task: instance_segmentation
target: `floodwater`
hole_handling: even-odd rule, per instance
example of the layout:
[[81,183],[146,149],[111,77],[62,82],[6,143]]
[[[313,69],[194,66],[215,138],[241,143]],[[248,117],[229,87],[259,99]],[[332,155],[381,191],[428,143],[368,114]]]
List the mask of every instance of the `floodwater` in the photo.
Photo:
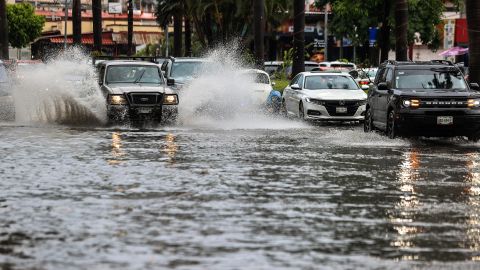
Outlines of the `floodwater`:
[[[38,68],[21,76],[9,97],[3,97],[0,112],[14,106],[15,121],[0,121],[0,269],[228,269],[480,269],[480,144],[471,143],[462,138],[448,139],[389,139],[378,133],[365,134],[359,125],[311,125],[288,119],[274,118],[251,112],[234,113],[240,108],[231,105],[230,92],[239,93],[245,86],[231,80],[235,73],[225,65],[209,80],[215,83],[214,95],[209,91],[207,78],[199,79],[198,88],[180,96],[180,122],[174,126],[139,129],[128,127],[105,127],[104,99],[95,89],[95,79],[72,78],[72,74],[91,74],[91,67],[85,63],[60,60]],[[199,92],[212,95],[208,99],[218,101],[227,109],[228,117],[193,116]],[[12,111],[2,115],[12,119]]]
[[391,140],[379,134],[364,134],[360,127],[352,125],[306,125],[286,120],[272,119],[258,127],[248,128],[251,122],[223,128],[205,125],[166,127],[144,130],[125,128],[77,128],[60,125],[18,125],[14,123],[0,123],[0,176],[0,269],[341,269],[480,269],[480,146],[461,139],[441,140]]

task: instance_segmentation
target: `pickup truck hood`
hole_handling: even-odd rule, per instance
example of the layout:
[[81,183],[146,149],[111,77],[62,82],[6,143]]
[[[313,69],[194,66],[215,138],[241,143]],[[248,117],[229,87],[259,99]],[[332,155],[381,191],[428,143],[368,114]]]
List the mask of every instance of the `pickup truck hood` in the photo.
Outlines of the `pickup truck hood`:
[[443,90],[439,89],[439,90],[428,89],[430,90],[420,89],[404,90],[395,90],[394,93],[395,95],[408,97],[439,98],[444,98],[448,97],[457,98],[480,98],[480,93],[476,92],[468,91],[461,91]]
[[141,84],[109,84],[111,85],[106,85],[105,88],[112,94],[119,94],[135,92],[157,92],[171,94],[176,92],[164,85]]
[[307,97],[317,99],[324,100],[366,100],[367,98],[367,94],[362,90],[346,90],[336,89],[333,89],[329,90],[303,90],[303,91]]

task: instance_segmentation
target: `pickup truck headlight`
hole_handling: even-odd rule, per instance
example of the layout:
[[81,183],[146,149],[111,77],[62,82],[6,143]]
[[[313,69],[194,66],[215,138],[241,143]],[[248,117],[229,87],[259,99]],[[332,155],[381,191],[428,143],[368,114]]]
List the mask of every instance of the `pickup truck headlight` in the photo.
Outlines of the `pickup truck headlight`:
[[163,104],[166,105],[177,105],[178,103],[178,96],[175,94],[166,94],[165,96],[164,94],[164,99]]
[[403,106],[407,108],[409,107],[416,108],[420,106],[420,100],[416,99],[409,99],[407,100],[403,100],[402,105],[403,103]]
[[468,99],[467,103],[468,107],[480,107],[480,99]]
[[123,94],[118,94],[114,95],[109,95],[108,98],[108,103],[111,105],[124,105],[128,104],[128,100],[126,98]]

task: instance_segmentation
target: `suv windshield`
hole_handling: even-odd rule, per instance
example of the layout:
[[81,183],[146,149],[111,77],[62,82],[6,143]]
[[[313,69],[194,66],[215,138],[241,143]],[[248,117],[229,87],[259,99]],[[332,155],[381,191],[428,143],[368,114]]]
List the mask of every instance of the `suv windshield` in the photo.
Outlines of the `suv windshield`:
[[321,75],[319,76],[307,76],[305,79],[305,89],[313,90],[328,89],[356,90],[360,89],[351,77],[339,75]]
[[122,66],[110,66],[107,71],[106,80],[106,84],[119,83],[137,83],[158,84],[162,84],[162,79],[158,67],[154,66],[134,66],[128,65]]
[[444,69],[436,69],[432,69],[418,70],[400,70],[396,71],[395,82],[396,88],[401,89],[449,89],[462,90],[466,91],[467,87],[462,75],[458,70]]
[[196,76],[200,73],[203,63],[204,62],[197,61],[193,61],[191,62],[174,62],[171,69],[170,76],[172,78],[176,81],[182,82],[193,79]]

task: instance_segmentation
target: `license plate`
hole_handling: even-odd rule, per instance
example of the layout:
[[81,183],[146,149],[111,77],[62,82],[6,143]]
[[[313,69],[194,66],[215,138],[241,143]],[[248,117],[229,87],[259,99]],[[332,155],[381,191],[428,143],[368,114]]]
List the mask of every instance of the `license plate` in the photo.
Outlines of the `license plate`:
[[336,107],[336,113],[347,113],[347,108],[345,107]]
[[453,116],[438,116],[437,119],[437,124],[440,125],[452,125],[453,123]]
[[138,113],[143,114],[147,114],[152,112],[152,108],[138,108]]

